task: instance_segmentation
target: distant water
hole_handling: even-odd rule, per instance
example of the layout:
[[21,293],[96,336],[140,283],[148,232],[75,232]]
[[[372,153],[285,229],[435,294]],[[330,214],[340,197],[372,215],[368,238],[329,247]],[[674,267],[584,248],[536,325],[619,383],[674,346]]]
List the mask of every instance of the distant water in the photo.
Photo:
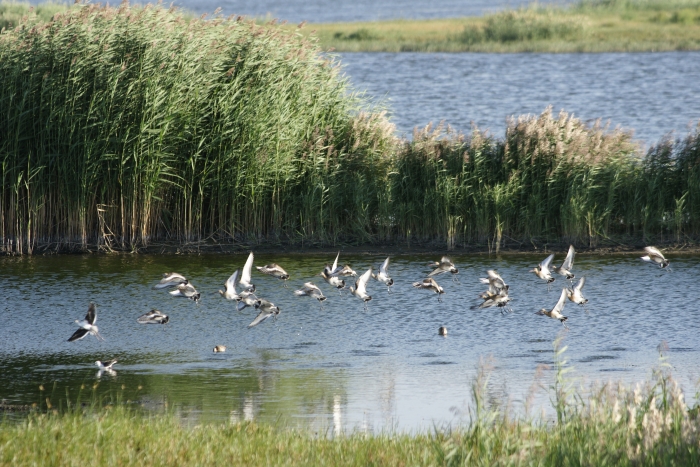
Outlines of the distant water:
[[700,117],[700,52],[665,52],[660,53],[542,54],[412,53],[344,53],[340,55],[346,73],[356,88],[365,91],[377,101],[386,101],[400,133],[409,135],[414,127],[443,121],[467,133],[473,121],[481,130],[489,129],[494,136],[503,138],[507,115],[539,114],[550,104],[555,113],[562,109],[589,123],[599,118],[612,125],[634,130],[636,138],[648,144],[654,143],[673,130],[676,136],[686,135],[690,123],[696,123]]
[[[224,15],[234,14],[251,16],[276,18],[293,22],[334,22],[367,21],[403,18],[409,19],[477,16],[507,8],[516,8],[530,4],[530,0],[446,0],[438,2],[430,2],[411,0],[358,0],[354,1],[322,0],[177,0],[174,4],[198,13],[211,13],[219,7]],[[563,4],[572,2],[564,0],[539,0],[539,4]]]
[[[90,399],[93,384],[100,381],[99,394],[118,394],[153,411],[168,406],[190,420],[255,420],[336,431],[397,429],[411,431],[464,422],[469,409],[471,384],[480,365],[492,367],[488,399],[510,404],[520,414],[531,390],[538,385],[549,387],[554,377],[552,342],[561,335],[573,376],[587,388],[591,382],[623,381],[627,385],[646,380],[660,360],[656,348],[664,340],[669,345],[668,362],[692,405],[700,372],[699,309],[693,305],[700,266],[700,256],[671,256],[674,272],[665,272],[632,256],[577,255],[574,272],[585,277],[589,311],[567,302],[568,332],[555,320],[533,314],[542,307],[554,307],[565,281],[558,277],[550,290],[528,270],[545,256],[454,255],[460,283],[445,275],[436,278],[446,291],[442,304],[430,293],[410,286],[427,275],[426,256],[394,256],[389,269],[395,281],[392,293],[373,279],[367,287],[373,298],[365,312],[361,301],[345,292],[342,297],[316,275],[334,255],[258,254],[256,264],[278,261],[292,276],[286,289],[279,280],[254,272],[258,295],[282,307],[278,318],[247,329],[257,312],[249,308],[239,312],[216,292],[232,272],[246,261],[243,255],[161,256],[154,255],[76,256],[0,258],[0,284],[4,284],[0,341],[0,398],[10,403],[31,404],[53,394],[55,404],[67,394],[74,402],[82,388],[82,399]],[[470,309],[485,286],[478,282],[487,268],[497,268],[511,288],[513,313]],[[202,293],[200,305],[151,288],[165,271],[183,272]],[[84,318],[90,300],[97,303],[97,324],[106,341],[99,342],[91,336],[71,344],[65,340],[78,328],[72,320]],[[341,253],[341,263],[349,263],[359,272],[380,264],[386,256]],[[328,297],[321,310],[314,299],[293,296],[293,289],[310,280],[316,282]],[[171,319],[168,325],[139,325],[135,319],[153,307],[166,312]],[[94,361],[118,358],[117,374],[98,377]],[[546,388],[534,393],[534,406],[551,407]],[[229,347],[225,354],[212,354],[212,347],[220,344]],[[446,339],[437,335],[440,325],[449,328]],[[619,297],[618,291],[633,292],[629,297]]]

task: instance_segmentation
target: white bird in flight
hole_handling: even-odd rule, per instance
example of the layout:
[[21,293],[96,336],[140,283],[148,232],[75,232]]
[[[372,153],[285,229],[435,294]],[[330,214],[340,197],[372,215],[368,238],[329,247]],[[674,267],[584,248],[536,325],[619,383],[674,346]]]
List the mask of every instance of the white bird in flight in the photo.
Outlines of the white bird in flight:
[[657,264],[661,269],[669,267],[670,263],[664,256],[657,248],[650,246],[644,247],[644,251],[648,254],[640,258],[644,261]]
[[550,310],[543,308],[534,314],[550,317],[550,318],[557,319],[566,327],[565,321],[569,319],[561,314],[563,310],[567,297],[567,289],[563,287],[561,295],[558,301],[554,307]]
[[153,289],[158,289],[174,287],[187,282],[187,279],[182,275],[178,273],[172,272],[164,273],[160,282],[153,287]]
[[389,257],[387,257],[384,262],[380,266],[378,274],[371,275],[377,280],[385,284],[389,293],[391,292],[391,287],[394,283],[393,279],[388,275]]
[[253,252],[250,252],[247,260],[242,270],[241,276],[239,282],[240,285],[246,290],[250,292],[255,292],[255,285],[251,281],[251,276],[254,258]]
[[137,322],[140,324],[165,324],[169,322],[169,317],[157,309],[153,309],[148,312],[142,315],[137,318]]
[[575,251],[573,245],[570,245],[567,255],[564,261],[560,267],[552,265],[552,269],[559,274],[565,277],[569,280],[575,279],[575,275],[570,271],[573,266]]
[[104,339],[99,332],[98,327],[95,325],[96,321],[96,308],[94,303],[90,303],[88,311],[84,320],[74,320],[80,328],[74,332],[72,336],[68,340],[69,343],[83,338],[87,335],[90,334],[103,341]]
[[368,281],[371,276],[372,272],[372,267],[371,267],[357,279],[355,283],[355,287],[350,288],[351,293],[362,300],[363,300],[364,304],[365,312],[367,309],[367,302],[373,298],[367,294],[366,287]]
[[551,263],[554,257],[554,254],[550,254],[545,260],[543,260],[540,264],[530,271],[534,273],[541,279],[546,280],[549,288],[549,284],[555,280],[554,277],[552,277],[550,269]]
[[441,295],[445,293],[443,288],[437,284],[437,283],[434,279],[429,277],[421,281],[414,282],[412,285],[417,288],[423,289],[430,290],[437,294],[438,294],[438,301],[442,302]]

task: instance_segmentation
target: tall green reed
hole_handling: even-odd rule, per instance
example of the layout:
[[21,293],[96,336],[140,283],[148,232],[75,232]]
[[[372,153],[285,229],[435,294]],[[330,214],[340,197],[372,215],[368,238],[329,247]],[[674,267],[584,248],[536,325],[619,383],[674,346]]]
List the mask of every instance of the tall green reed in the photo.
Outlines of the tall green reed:
[[411,141],[396,139],[393,126],[380,111],[352,91],[333,57],[322,54],[316,43],[295,32],[239,18],[193,19],[161,6],[137,8],[124,4],[117,8],[80,4],[43,22],[29,15],[24,23],[0,35],[0,239],[4,253],[85,250],[90,248],[132,250],[160,243],[188,244],[285,243],[312,245],[417,242],[441,244],[450,249],[476,243],[497,251],[504,245],[565,241],[592,247],[607,239],[688,241],[700,234],[699,134],[697,129],[684,139],[660,141],[644,155],[628,133],[596,123],[589,126],[565,112],[509,119],[503,140],[475,128],[466,136],[443,124],[416,130]]

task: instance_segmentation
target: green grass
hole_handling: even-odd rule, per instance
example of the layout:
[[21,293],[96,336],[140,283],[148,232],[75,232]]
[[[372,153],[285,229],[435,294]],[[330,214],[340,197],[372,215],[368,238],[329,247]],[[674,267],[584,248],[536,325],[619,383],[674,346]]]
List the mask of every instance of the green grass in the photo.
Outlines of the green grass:
[[566,466],[638,466],[697,465],[700,461],[700,419],[697,408],[688,409],[683,394],[672,378],[663,359],[650,380],[633,388],[612,384],[591,387],[585,396],[573,390],[575,383],[564,357],[565,349],[554,345],[557,370],[549,391],[556,418],[554,423],[524,415],[514,416],[505,408],[488,401],[488,371],[482,367],[472,385],[468,420],[457,426],[410,434],[393,432],[373,433],[354,432],[333,436],[331,430],[318,432],[252,423],[197,424],[185,423],[172,413],[150,414],[131,409],[122,404],[74,404],[67,410],[57,410],[48,402],[21,420],[0,420],[0,465],[115,465],[346,465],[350,466],[385,465],[486,466],[515,465]]
[[473,245],[498,251],[501,247],[566,242],[594,247],[599,245],[696,242],[700,237],[700,134],[697,130],[678,141],[663,140],[645,153],[631,141],[630,134],[584,123],[565,113],[513,118],[501,139],[475,129],[468,136],[442,127],[417,130],[410,141],[396,138],[389,120],[349,87],[332,56],[323,55],[318,44],[297,31],[235,18],[204,21],[158,7],[108,7],[77,5],[44,23],[33,17],[0,35],[0,250],[10,254],[98,249],[133,251],[155,245],[272,245],[415,244],[445,245],[449,249]]
[[371,22],[312,24],[306,28],[315,31],[323,47],[341,51],[383,51],[387,52],[420,51],[515,53],[520,52],[590,52],[700,50],[700,1],[694,0],[661,2],[641,0],[631,1],[592,1],[584,0],[569,7],[546,7],[534,3],[526,8],[499,12],[481,17],[474,17],[428,20],[395,20]]

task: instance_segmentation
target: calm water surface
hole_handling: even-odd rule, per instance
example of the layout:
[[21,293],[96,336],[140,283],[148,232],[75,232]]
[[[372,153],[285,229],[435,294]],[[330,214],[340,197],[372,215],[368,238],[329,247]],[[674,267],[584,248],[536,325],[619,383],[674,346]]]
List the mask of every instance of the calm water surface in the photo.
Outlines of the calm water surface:
[[[292,276],[287,289],[276,279],[254,273],[259,295],[281,306],[281,316],[248,330],[247,326],[257,314],[249,308],[240,312],[215,292],[235,268],[243,266],[245,255],[171,256],[71,256],[0,259],[0,284],[4,285],[3,324],[0,328],[0,397],[11,403],[33,403],[52,393],[54,398],[77,397],[81,385],[92,386],[98,379],[94,360],[119,359],[116,376],[101,375],[98,393],[116,394],[124,387],[123,397],[157,410],[167,406],[194,420],[255,420],[311,427],[331,431],[396,429],[414,431],[463,421],[470,404],[469,390],[481,360],[491,358],[490,396],[524,412],[525,399],[539,372],[545,388],[552,382],[553,340],[561,334],[576,377],[587,387],[591,382],[621,381],[630,384],[647,379],[658,362],[657,344],[667,341],[673,372],[692,401],[700,374],[700,343],[697,336],[700,312],[695,304],[700,257],[671,257],[674,272],[666,273],[631,256],[578,256],[574,271],[585,276],[590,314],[570,302],[565,308],[570,330],[564,333],[560,322],[532,314],[540,308],[555,305],[564,282],[558,278],[551,292],[527,270],[543,258],[523,255],[498,257],[454,255],[460,284],[444,276],[437,278],[446,291],[442,304],[431,293],[411,288],[410,283],[425,277],[428,257],[404,255],[393,258],[390,270],[396,282],[392,295],[375,280],[367,287],[373,298],[366,313],[357,298],[331,290],[315,276],[333,255],[257,255],[256,264],[278,261]],[[469,310],[482,288],[478,280],[487,268],[497,268],[511,287],[513,313],[503,315],[493,310]],[[200,305],[151,289],[163,272],[173,270],[186,274],[203,294]],[[89,301],[97,302],[98,324],[106,340],[100,343],[91,336],[71,344],[66,341],[76,328],[73,319],[83,319]],[[293,290],[310,279],[319,284],[328,297],[322,310],[313,299],[293,296]],[[341,253],[341,262],[348,262],[358,271],[380,264],[384,257]],[[136,324],[136,317],[155,307],[170,315],[171,322],[165,326]],[[536,406],[546,407],[550,396],[542,390],[535,397]],[[229,347],[225,355],[211,353],[217,343]],[[442,324],[450,331],[445,339],[436,334]],[[617,296],[619,290],[632,293],[625,301]]]
[[539,115],[550,104],[555,114],[563,109],[581,119],[591,123],[600,118],[605,123],[635,131],[635,137],[648,145],[655,143],[672,130],[676,137],[685,136],[691,123],[697,123],[700,118],[700,52],[666,52],[662,53],[541,54],[409,53],[342,53],[341,58],[346,73],[356,89],[363,90],[377,101],[384,100],[400,133],[410,135],[414,127],[444,121],[457,129],[469,133],[472,121],[482,130],[488,129],[498,138],[504,138],[507,116],[529,114]]

